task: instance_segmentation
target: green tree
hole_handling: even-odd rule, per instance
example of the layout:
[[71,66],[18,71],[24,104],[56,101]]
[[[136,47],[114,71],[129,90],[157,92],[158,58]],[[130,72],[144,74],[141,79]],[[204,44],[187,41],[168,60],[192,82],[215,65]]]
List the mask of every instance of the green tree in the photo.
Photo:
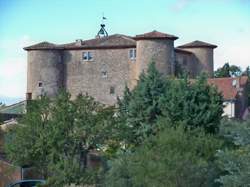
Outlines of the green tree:
[[[3,117],[1,111],[0,114],[0,125],[3,121]],[[5,104],[1,102],[0,103],[0,110],[5,107]]]
[[216,133],[218,130],[218,126],[222,117],[223,109],[223,99],[221,95],[217,91],[215,87],[208,85],[205,75],[201,75],[196,81],[191,82],[186,78],[179,80],[172,80],[169,85],[165,90],[165,95],[161,98],[160,102],[162,106],[163,120],[170,120],[171,124],[181,123],[190,128],[195,128],[200,127],[204,128],[206,132],[211,133]]
[[212,135],[207,135],[201,130],[187,131],[181,126],[174,128],[170,128],[167,126],[173,126],[174,125],[160,124],[167,127],[157,135],[148,139],[132,153],[128,153],[115,160],[110,171],[107,173],[106,180],[106,186],[124,187],[128,186],[135,187],[140,186],[149,187],[153,186],[162,187],[168,186],[175,187],[179,187],[214,186],[214,180],[217,176],[217,172],[214,165],[213,166],[214,155],[218,149],[220,149],[222,145],[222,141]]
[[242,73],[241,68],[238,66],[233,65],[229,65],[229,63],[225,63],[223,66],[223,67],[217,69],[214,73],[214,75],[216,78],[225,77],[240,76]]
[[154,63],[151,63],[147,73],[142,73],[135,89],[131,91],[127,88],[125,89],[124,98],[119,101],[119,108],[118,117],[120,121],[120,127],[122,134],[121,136],[125,142],[125,144],[134,145],[139,145],[146,138],[151,135],[156,135],[160,128],[156,125],[156,121],[159,119],[172,122],[169,124],[182,124],[189,128],[196,128],[200,127],[204,128],[207,133],[217,133],[219,124],[223,110],[223,98],[217,91],[215,87],[208,85],[205,75],[203,75],[196,80],[191,82],[187,77],[187,76],[182,79],[175,79],[167,77],[163,78],[156,69]]
[[102,105],[94,101],[92,97],[79,95],[76,100],[70,100],[70,96],[67,92],[62,92],[54,100],[50,100],[46,97],[43,97],[39,100],[34,101],[29,104],[27,109],[27,113],[21,121],[18,127],[8,134],[7,139],[6,149],[9,159],[19,165],[26,165],[35,167],[48,181],[51,186],[59,186],[68,185],[72,183],[77,184],[89,184],[96,182],[95,173],[92,173],[86,166],[86,158],[89,151],[93,149],[97,149],[102,150],[106,145],[106,138],[109,139],[110,129],[110,124],[112,123],[113,109]]
[[218,158],[216,163],[221,170],[221,175],[217,181],[221,183],[222,185],[227,187],[244,186],[250,186],[250,121],[243,122],[229,121],[223,121],[220,132],[221,136],[228,142],[225,150],[222,150],[217,153],[217,158]]
[[160,73],[156,69],[154,62],[150,64],[146,73],[143,72],[140,76],[137,86],[131,92],[127,89],[125,89],[124,98],[119,103],[119,117],[121,117],[123,122],[121,125],[128,130],[128,133],[124,133],[129,136],[126,136],[126,141],[134,144],[138,144],[143,141],[144,138],[154,133],[156,129],[154,125],[157,119],[157,117],[161,115],[161,111],[159,103],[159,99],[162,97],[165,88],[165,84],[162,77]]

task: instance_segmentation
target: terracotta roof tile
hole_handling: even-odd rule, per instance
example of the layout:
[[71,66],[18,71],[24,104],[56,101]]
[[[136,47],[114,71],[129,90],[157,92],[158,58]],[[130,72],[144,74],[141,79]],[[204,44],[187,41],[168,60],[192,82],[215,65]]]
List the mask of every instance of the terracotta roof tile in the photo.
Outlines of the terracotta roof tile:
[[57,48],[57,45],[55,44],[44,41],[44,42],[37,43],[37,44],[26,47],[23,49],[27,50],[35,48],[44,49],[51,48],[49,49]]
[[28,47],[23,48],[26,50],[30,50],[49,49],[56,49],[60,50],[69,49],[90,49],[109,48],[127,48],[134,47],[136,46],[136,42],[132,37],[118,34],[114,34],[107,37],[91,39],[92,40],[83,40],[79,42],[81,43],[80,45],[76,42],[65,44],[63,44],[59,45],[46,42],[42,42]]
[[214,48],[218,47],[215,45],[200,41],[197,40],[180,46],[177,47],[180,48],[191,48],[202,47],[210,48]]
[[168,39],[175,40],[179,38],[173,35],[170,35],[165,33],[159,32],[154,30],[154,31],[138,35],[137,34],[134,38],[135,40],[146,39]]
[[[222,93],[224,99],[227,100],[231,100],[236,99],[236,97],[240,89],[244,88],[246,86],[248,79],[248,77],[246,76],[241,76],[243,77],[239,77],[231,78],[233,77],[223,78],[216,78],[208,79],[208,83],[217,87],[218,91]],[[235,84],[235,85],[232,84],[236,83]]]

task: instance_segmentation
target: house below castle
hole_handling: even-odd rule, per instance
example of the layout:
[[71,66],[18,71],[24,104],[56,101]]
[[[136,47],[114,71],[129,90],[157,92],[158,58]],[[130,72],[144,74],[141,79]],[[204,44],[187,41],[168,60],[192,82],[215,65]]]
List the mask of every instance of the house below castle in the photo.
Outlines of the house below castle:
[[74,97],[81,93],[91,95],[98,101],[105,104],[111,105],[116,103],[117,97],[121,97],[124,89],[126,83],[129,88],[133,88],[137,83],[140,73],[147,69],[149,63],[154,61],[159,72],[165,75],[175,75],[181,72],[187,72],[191,77],[195,77],[202,72],[206,72],[209,76],[213,76],[213,49],[218,46],[199,41],[195,41],[178,47],[174,47],[174,42],[178,37],[156,31],[148,32],[134,37],[118,34],[86,40],[79,39],[72,43],[59,45],[47,42],[43,42],[24,48],[28,53],[27,96],[28,99],[34,99],[38,96],[45,93],[51,97],[55,96],[60,88],[65,88]]

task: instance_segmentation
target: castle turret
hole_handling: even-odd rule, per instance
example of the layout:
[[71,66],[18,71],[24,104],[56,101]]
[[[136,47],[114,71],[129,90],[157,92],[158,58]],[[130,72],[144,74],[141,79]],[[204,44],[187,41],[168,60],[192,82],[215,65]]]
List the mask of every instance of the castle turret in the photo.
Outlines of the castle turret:
[[150,62],[154,61],[156,65],[156,67],[159,71],[161,73],[164,75],[168,75],[173,74],[174,70],[174,40],[178,39],[178,37],[155,31],[151,32],[140,35],[138,35],[134,38],[136,41],[136,59],[136,76],[138,80],[138,78],[141,72],[146,70]]
[[58,91],[63,85],[63,64],[60,50],[56,49],[56,45],[47,42],[43,42],[29,47],[23,48],[28,51],[28,57],[27,90],[27,95],[28,99],[34,99],[41,95],[47,94],[45,95],[52,97],[57,95]]
[[196,74],[198,74],[202,72],[206,72],[211,78],[213,75],[214,66],[213,53],[213,49],[217,47],[216,45],[211,44],[200,41],[193,41],[195,42],[188,43],[184,45],[178,46],[178,48],[182,48],[193,53],[195,56],[198,63],[198,65],[196,69]]

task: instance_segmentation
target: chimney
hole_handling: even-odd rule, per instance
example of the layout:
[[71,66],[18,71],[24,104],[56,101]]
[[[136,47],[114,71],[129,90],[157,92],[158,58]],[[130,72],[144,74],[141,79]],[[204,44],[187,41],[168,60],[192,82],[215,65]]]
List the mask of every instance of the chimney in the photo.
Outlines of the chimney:
[[83,42],[82,41],[81,39],[76,39],[76,44],[77,46],[81,46]]

